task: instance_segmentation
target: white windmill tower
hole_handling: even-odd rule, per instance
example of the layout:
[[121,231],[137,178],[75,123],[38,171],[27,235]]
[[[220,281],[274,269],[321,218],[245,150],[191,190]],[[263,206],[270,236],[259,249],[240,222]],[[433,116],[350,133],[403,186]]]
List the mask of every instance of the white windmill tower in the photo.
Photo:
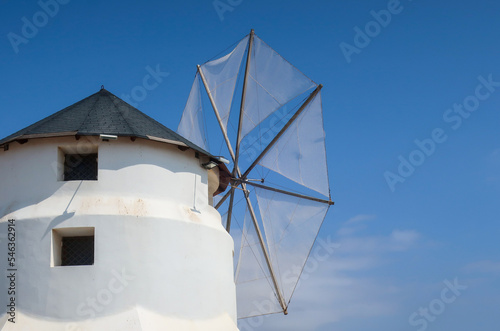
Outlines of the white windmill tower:
[[211,205],[213,193],[224,191],[227,184],[219,182],[219,177],[228,177],[227,169],[219,159],[129,105],[106,90],[102,90],[0,141],[0,194],[1,260],[0,303],[8,309],[0,314],[0,330],[52,331],[113,330],[237,330],[235,288],[233,273],[233,241],[221,224],[221,217]]

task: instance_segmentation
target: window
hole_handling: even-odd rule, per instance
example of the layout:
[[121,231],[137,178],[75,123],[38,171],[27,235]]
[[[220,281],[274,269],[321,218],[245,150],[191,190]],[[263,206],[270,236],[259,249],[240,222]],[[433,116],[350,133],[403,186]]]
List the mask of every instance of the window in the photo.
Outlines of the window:
[[88,265],[94,265],[94,236],[83,236],[81,237],[66,237],[62,238],[61,257],[61,266]]
[[98,156],[96,152],[92,154],[64,154],[64,181],[81,180],[97,180],[98,170]]
[[57,151],[57,181],[79,181],[83,180],[88,181],[96,181],[98,178],[98,143],[90,137],[81,137],[77,143],[71,143],[60,145]]
[[51,266],[77,266],[94,265],[95,248],[95,228],[91,227],[85,228],[67,228],[53,229],[52,234],[52,249]]

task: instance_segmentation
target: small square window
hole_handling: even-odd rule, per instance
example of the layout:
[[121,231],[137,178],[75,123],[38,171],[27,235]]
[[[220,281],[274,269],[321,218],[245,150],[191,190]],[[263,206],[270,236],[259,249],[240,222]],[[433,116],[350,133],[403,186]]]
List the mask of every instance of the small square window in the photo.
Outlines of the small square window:
[[61,266],[89,265],[94,265],[94,236],[83,236],[81,237],[62,237],[61,258]]
[[93,154],[64,154],[64,181],[81,180],[97,180],[98,170],[98,157],[97,152]]
[[95,228],[67,228],[53,229],[52,234],[52,251],[51,266],[79,266],[92,265],[94,264],[95,240]]

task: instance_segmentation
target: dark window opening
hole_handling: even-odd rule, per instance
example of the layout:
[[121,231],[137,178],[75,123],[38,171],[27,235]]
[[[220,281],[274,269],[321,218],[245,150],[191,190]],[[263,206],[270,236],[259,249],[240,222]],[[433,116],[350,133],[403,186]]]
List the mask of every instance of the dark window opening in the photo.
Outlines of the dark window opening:
[[64,181],[81,180],[97,180],[98,170],[98,156],[95,152],[95,154],[66,154],[64,162]]
[[79,237],[62,237],[61,266],[94,265],[94,236],[81,236]]

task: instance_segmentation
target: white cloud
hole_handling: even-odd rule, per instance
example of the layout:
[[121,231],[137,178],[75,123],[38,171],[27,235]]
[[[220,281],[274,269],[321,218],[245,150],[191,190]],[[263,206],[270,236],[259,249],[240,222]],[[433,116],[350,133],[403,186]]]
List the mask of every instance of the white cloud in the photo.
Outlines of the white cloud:
[[476,262],[467,265],[463,268],[465,272],[472,273],[483,273],[490,274],[488,273],[500,274],[500,262],[496,261],[485,260]]
[[412,230],[394,230],[391,235],[391,237],[394,241],[399,242],[406,244],[412,244],[420,237],[418,233],[416,231]]
[[[351,254],[356,253],[362,253],[370,255],[379,254],[386,252],[406,251],[416,245],[420,237],[419,233],[413,230],[394,230],[390,235],[384,236],[368,236],[346,237],[339,240],[343,251],[347,251]],[[343,233],[342,228],[338,233]]]
[[292,300],[288,316],[278,315],[272,315],[264,317],[264,325],[254,329],[260,331],[283,330],[291,331],[316,330],[325,325],[341,321],[345,319],[378,317],[383,316],[391,316],[398,313],[398,288],[381,280],[337,274],[336,260],[333,260],[319,269],[308,281],[304,281]]
[[342,228],[338,230],[337,234],[341,236],[347,236],[352,235],[363,230],[367,228],[366,222],[370,221],[376,218],[376,216],[374,215],[364,214],[360,214],[351,218],[345,222],[343,227]]
[[392,250],[399,251],[406,250],[410,248],[416,244],[420,237],[420,235],[417,231],[411,230],[394,230],[391,234],[390,239],[391,237],[391,244]]
[[349,219],[345,224],[349,224],[363,222],[372,220],[376,218],[376,216],[375,215],[365,214],[359,214]]
[[251,328],[260,331],[283,330],[292,331],[297,330],[331,330],[331,324],[339,323],[355,319],[367,319],[384,316],[399,316],[406,313],[401,311],[402,304],[407,298],[403,294],[405,285],[396,283],[392,280],[378,274],[379,267],[398,256],[401,251],[408,251],[419,246],[421,235],[415,230],[396,229],[384,235],[373,235],[359,233],[360,229],[366,227],[363,222],[375,219],[375,215],[357,215],[348,220],[331,240],[341,244],[327,260],[319,263],[317,268],[307,274],[302,278],[289,306],[289,316],[271,315],[263,317],[263,326]]
[[360,223],[375,219],[376,215],[359,214],[347,220],[344,224],[337,232],[337,236],[341,238],[339,242],[341,243],[343,250],[346,250],[350,252],[364,252],[369,254],[391,251],[403,251],[409,249],[415,245],[420,238],[420,234],[414,230],[401,230],[397,229],[393,230],[391,234],[387,236],[363,236],[359,235],[360,231],[365,229],[368,225]]

